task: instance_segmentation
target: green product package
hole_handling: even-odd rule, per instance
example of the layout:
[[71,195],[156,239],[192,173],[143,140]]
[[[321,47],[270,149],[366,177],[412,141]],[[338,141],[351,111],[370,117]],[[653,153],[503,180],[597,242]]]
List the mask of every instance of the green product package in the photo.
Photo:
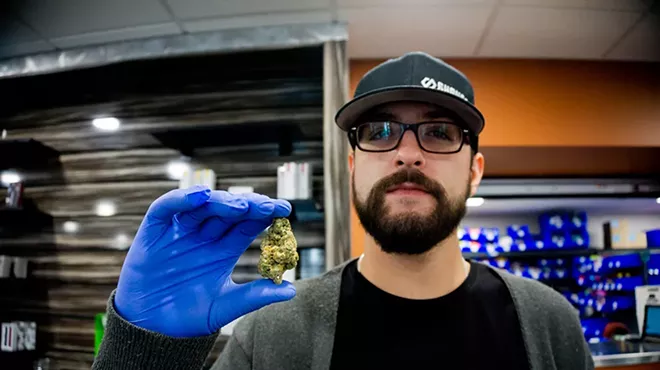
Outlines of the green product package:
[[95,330],[94,355],[96,357],[98,353],[104,334],[107,320],[105,313],[100,313],[95,315]]

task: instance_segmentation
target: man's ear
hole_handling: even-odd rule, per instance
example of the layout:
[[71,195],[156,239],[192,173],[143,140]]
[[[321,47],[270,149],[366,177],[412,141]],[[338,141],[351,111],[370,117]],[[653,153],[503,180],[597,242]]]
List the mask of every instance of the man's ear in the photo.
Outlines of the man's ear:
[[476,194],[479,185],[482,179],[484,171],[485,161],[483,154],[478,152],[473,157],[471,167],[470,192],[470,196],[474,196]]
[[349,171],[352,173],[354,169],[354,162],[355,158],[354,157],[355,153],[354,151],[350,151],[348,155],[348,161]]

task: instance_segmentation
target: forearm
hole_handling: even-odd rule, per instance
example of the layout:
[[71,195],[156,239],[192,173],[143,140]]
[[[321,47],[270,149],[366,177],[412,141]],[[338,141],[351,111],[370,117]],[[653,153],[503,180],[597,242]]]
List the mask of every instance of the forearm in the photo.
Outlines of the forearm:
[[202,368],[206,359],[216,340],[217,334],[190,338],[178,338],[166,336],[155,332],[146,330],[130,323],[118,315],[114,308],[114,291],[108,303],[107,314],[107,324],[105,334],[97,357],[94,362],[92,369],[99,370],[169,369],[192,370],[198,370]]

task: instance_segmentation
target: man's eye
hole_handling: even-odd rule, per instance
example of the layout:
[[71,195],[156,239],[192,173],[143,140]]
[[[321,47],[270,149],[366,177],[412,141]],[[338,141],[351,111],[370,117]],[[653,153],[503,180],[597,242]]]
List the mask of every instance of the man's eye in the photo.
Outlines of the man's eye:
[[391,134],[391,130],[388,128],[378,128],[371,130],[369,135],[368,136],[370,140],[376,140],[388,138]]
[[433,130],[428,132],[427,131],[427,135],[438,139],[449,140],[451,139],[444,130]]

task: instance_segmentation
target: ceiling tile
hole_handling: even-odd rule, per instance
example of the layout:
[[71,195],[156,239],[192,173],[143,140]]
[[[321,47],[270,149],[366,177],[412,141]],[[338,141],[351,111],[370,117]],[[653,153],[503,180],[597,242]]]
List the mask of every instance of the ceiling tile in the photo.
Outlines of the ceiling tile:
[[660,61],[660,15],[648,14],[612,51],[607,55],[606,59],[633,60],[637,60]]
[[181,33],[179,28],[174,22],[159,24],[117,29],[97,32],[83,33],[76,35],[50,39],[54,45],[60,48],[69,48],[89,45],[100,44],[119,41],[177,34]]
[[414,6],[429,6],[452,5],[478,5],[491,4],[495,2],[495,0],[336,0],[337,4],[340,8],[359,7],[368,7],[407,6],[411,7]]
[[294,11],[326,10],[330,10],[330,0],[267,0],[269,1],[258,0],[167,0],[167,2],[177,18],[188,19],[251,14]]
[[33,41],[31,42],[26,42],[15,44],[6,44],[0,45],[0,59],[19,56],[24,55],[37,53],[54,50],[55,48],[48,43],[44,41]]
[[489,57],[569,58],[601,58],[604,52],[639,18],[640,14],[636,13],[571,9],[558,9],[527,7],[507,7],[501,8],[490,31],[485,40],[479,55]]
[[348,22],[349,36],[348,47],[350,58],[385,58],[398,56],[406,52],[417,50],[426,52],[438,56],[471,56],[485,27],[486,21],[493,6],[482,6],[407,7],[387,8],[339,9],[339,19]]
[[66,0],[48,1],[28,0],[20,11],[24,20],[46,37],[52,38],[75,35],[82,33],[116,29],[141,25],[162,23],[171,21],[171,17],[164,7],[156,0]]
[[245,16],[237,16],[222,18],[187,21],[181,25],[187,32],[200,32],[224,29],[263,26],[268,26],[292,24],[317,23],[332,22],[332,15],[330,11],[312,11],[310,12],[300,12],[273,14],[264,14]]
[[648,7],[644,0],[504,0],[504,4],[509,5],[524,5],[551,8],[576,8],[589,9],[612,10],[643,11],[649,8]]

